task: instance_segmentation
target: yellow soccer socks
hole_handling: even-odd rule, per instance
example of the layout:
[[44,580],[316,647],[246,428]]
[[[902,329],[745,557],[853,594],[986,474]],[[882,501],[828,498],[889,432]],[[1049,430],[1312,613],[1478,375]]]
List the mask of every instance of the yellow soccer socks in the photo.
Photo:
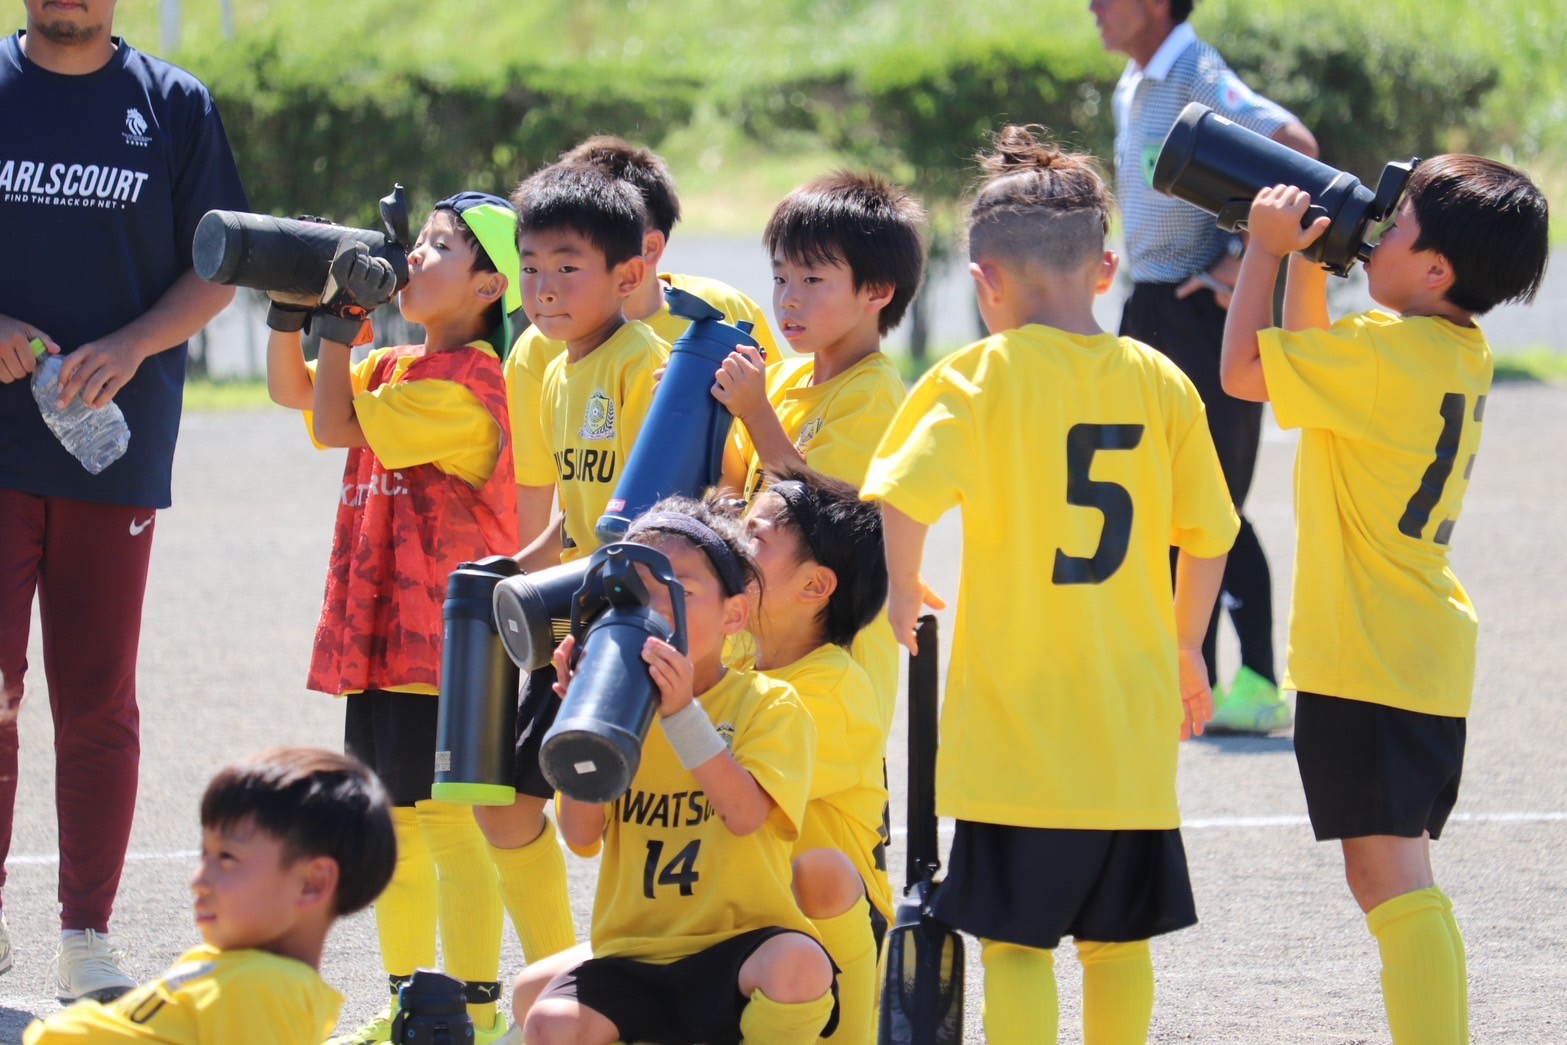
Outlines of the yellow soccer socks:
[[498,879],[483,836],[468,806],[430,800],[417,803],[419,824],[437,874],[436,894],[445,972],[467,983],[468,1010],[477,1030],[488,1030],[496,1024],[496,1003],[499,996],[498,974],[504,917]]
[[435,867],[421,833],[417,810],[412,807],[394,807],[391,812],[397,848],[397,860],[391,881],[374,903],[374,912],[384,966],[390,977],[406,980],[417,968],[434,966],[436,958],[435,936],[437,911]]
[[812,921],[823,945],[840,971],[838,976],[840,1017],[832,1040],[846,1043],[871,1042],[877,998],[877,957],[874,937],[870,922],[870,904],[863,895],[848,911],[838,916]]
[[499,873],[502,899],[520,938],[526,962],[531,963],[575,945],[575,930],[567,889],[565,858],[557,841],[554,822],[545,816],[545,826],[539,837],[517,849],[488,848],[493,865]]
[[987,1040],[993,1045],[1036,1045],[1040,1042],[1053,1042],[1057,1039],[1059,1012],[1053,951],[982,940],[981,958],[984,971],[984,1027]]
[[1459,1041],[1467,1043],[1470,1039],[1469,1030],[1469,1013],[1466,950],[1460,930],[1454,914],[1452,900],[1438,887],[1436,891],[1441,899],[1444,919],[1455,951],[1460,991],[1460,1028]]
[[1461,942],[1448,926],[1449,911],[1440,890],[1429,888],[1406,893],[1380,904],[1366,915],[1367,926],[1379,944],[1383,967],[1381,977],[1386,1011],[1394,1045],[1453,1045],[1467,1040],[1462,1036],[1466,991],[1462,973]]
[[1076,940],[1076,948],[1083,971],[1083,1037],[1085,1045],[1142,1045],[1147,1041],[1154,1002],[1154,975],[1149,942],[1105,943]]
[[833,999],[830,991],[819,998],[808,1002],[793,1004],[778,1003],[758,989],[753,991],[742,1012],[740,1024],[742,1040],[749,1045],[815,1045],[832,1012]]

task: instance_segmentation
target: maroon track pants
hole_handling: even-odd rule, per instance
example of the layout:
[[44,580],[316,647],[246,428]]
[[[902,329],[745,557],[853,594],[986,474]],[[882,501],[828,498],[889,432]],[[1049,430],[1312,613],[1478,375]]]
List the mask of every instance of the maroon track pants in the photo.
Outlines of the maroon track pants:
[[36,590],[41,620],[44,667],[55,732],[57,811],[60,853],[59,894],[62,928],[106,931],[125,858],[136,798],[140,747],[135,678],[143,602],[155,512],[150,509],[96,504],[0,489],[0,689],[6,705],[0,719],[0,887],[11,842],[18,777],[17,711],[22,698],[32,602]]

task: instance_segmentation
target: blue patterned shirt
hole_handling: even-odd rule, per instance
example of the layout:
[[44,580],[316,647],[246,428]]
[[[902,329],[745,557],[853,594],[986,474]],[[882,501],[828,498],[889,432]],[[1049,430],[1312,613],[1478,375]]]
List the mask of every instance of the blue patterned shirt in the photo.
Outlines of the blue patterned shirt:
[[1241,126],[1269,136],[1296,119],[1291,113],[1250,90],[1228,66],[1213,47],[1201,41],[1188,23],[1179,23],[1144,68],[1129,62],[1114,91],[1116,190],[1122,212],[1131,276],[1135,283],[1177,283],[1210,268],[1234,237],[1218,229],[1214,217],[1190,204],[1158,193],[1151,187],[1152,171],[1166,134],[1186,105],[1197,100]]

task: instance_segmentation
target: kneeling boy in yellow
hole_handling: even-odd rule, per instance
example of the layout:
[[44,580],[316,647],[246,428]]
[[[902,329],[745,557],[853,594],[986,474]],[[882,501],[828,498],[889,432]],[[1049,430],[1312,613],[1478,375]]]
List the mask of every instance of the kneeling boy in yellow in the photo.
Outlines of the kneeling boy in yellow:
[[768,487],[753,500],[744,524],[763,581],[754,623],[757,671],[791,685],[815,722],[818,744],[805,818],[793,850],[794,894],[837,966],[841,1015],[836,1041],[870,1042],[876,1007],[876,918],[884,928],[892,916],[892,894],[886,873],[882,829],[888,796],[883,768],[887,740],[878,697],[863,669],[848,651],[859,632],[881,613],[887,590],[880,515],[875,506],[859,500],[856,488],[801,467],[770,475]]
[[[831,962],[790,892],[790,851],[802,825],[817,739],[813,722],[789,686],[755,672],[725,668],[724,639],[746,627],[757,572],[735,520],[714,514],[704,503],[675,498],[663,501],[631,524],[625,539],[663,551],[684,591],[688,655],[650,636],[642,652],[661,699],[629,792],[613,803],[595,806],[561,798],[561,831],[577,851],[604,848],[593,914],[592,956],[554,977],[525,1016],[524,1039],[532,1045],[603,1045],[620,1040],[809,1045],[835,1022]],[[562,696],[570,686],[571,638],[555,654]],[[671,621],[669,592],[651,583],[651,608]]]
[[1436,1045],[1469,1041],[1465,948],[1449,899],[1436,885],[1429,853],[1457,798],[1474,677],[1477,618],[1470,599],[1448,565],[1449,545],[1477,452],[1493,367],[1488,343],[1473,318],[1506,301],[1531,301],[1541,284],[1549,248],[1547,202],[1523,172],[1480,156],[1446,155],[1421,162],[1408,183],[1406,198],[1365,265],[1372,298],[1397,315],[1374,311],[1329,324],[1325,272],[1297,255],[1290,259],[1283,329],[1270,329],[1278,260],[1313,243],[1329,223],[1325,217],[1302,230],[1309,195],[1286,185],[1262,190],[1251,207],[1252,235],[1226,324],[1221,371],[1225,390],[1236,397],[1272,403],[1281,426],[1302,429],[1296,467],[1297,542],[1286,685],[1297,690],[1295,752],[1317,840],[1340,839],[1349,886],[1381,951],[1384,1001],[1394,1042]]
[[374,776],[357,761],[330,752],[299,748],[270,750],[217,773],[201,801],[202,846],[197,870],[191,881],[195,921],[205,944],[187,951],[164,976],[107,1004],[85,1000],[31,1025],[24,1034],[25,1045],[64,1045],[69,1042],[139,1042],[166,1045],[232,1045],[239,1042],[266,1042],[270,1045],[318,1045],[335,1025],[342,999],[317,973],[325,940],[335,919],[368,906],[391,879],[397,854],[386,794]]
[[[958,821],[946,880],[933,901],[937,919],[983,939],[986,1035],[993,1044],[1054,1042],[1059,1021],[1052,956],[1062,936],[1073,936],[1084,969],[1084,1040],[1121,1043],[1145,1041],[1154,1001],[1149,938],[1196,923],[1175,794],[1177,742],[1212,715],[1201,644],[1237,525],[1199,398],[1189,379],[1153,348],[1101,331],[1091,305],[1113,278],[1117,258],[1103,248],[1111,203],[1091,160],[1044,146],[1024,127],[1003,130],[968,220],[970,264],[982,316],[993,335],[940,361],[913,389],[878,450],[862,493],[883,502],[890,587],[888,614],[897,639],[912,650],[924,587],[919,570],[927,528],[955,504],[963,511],[962,573],[937,764],[937,811]],[[1180,548],[1172,600],[1168,547]]]

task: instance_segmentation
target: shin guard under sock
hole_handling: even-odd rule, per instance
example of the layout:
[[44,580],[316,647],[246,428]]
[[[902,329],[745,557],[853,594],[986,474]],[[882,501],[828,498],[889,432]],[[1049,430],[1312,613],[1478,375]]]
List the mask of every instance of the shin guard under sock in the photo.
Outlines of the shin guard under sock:
[[822,943],[838,969],[840,1020],[832,1038],[837,1043],[871,1042],[877,996],[877,957],[868,901],[863,895],[847,912],[834,917],[812,921]]
[[531,963],[576,945],[575,930],[567,888],[565,859],[557,841],[554,823],[547,816],[542,834],[527,845],[514,849],[489,848],[490,857],[499,874],[502,898],[519,936],[526,961]]
[[779,1003],[768,997],[758,988],[752,992],[749,1002],[743,1008],[740,1022],[741,1038],[748,1045],[815,1045],[832,1014],[833,999],[830,991],[819,998],[808,1002],[793,1004]]
[[420,828],[437,873],[436,894],[444,971],[467,984],[469,1012],[476,1028],[488,1029],[494,1025],[499,989],[498,976],[504,917],[497,873],[489,857],[487,845],[469,807],[431,800],[417,803]]
[[987,1040],[993,1045],[1033,1045],[1057,1040],[1059,1014],[1053,951],[1026,947],[995,941],[982,941],[981,957],[985,975],[983,1023]]
[[394,807],[391,812],[397,848],[397,859],[392,879],[374,903],[374,913],[384,967],[390,976],[405,979],[420,967],[434,967],[436,959],[435,939],[437,911],[435,866],[425,845],[414,807]]
[[1378,942],[1383,965],[1381,976],[1385,1006],[1394,1045],[1452,1045],[1460,1041],[1462,985],[1459,981],[1459,962],[1447,924],[1441,894],[1433,887],[1400,895],[1377,906],[1366,915],[1367,926]]
[[1154,1000],[1154,980],[1150,946],[1147,940],[1127,943],[1103,943],[1078,940],[1075,945],[1083,970],[1083,1038],[1085,1045],[1141,1045],[1147,1041]]

